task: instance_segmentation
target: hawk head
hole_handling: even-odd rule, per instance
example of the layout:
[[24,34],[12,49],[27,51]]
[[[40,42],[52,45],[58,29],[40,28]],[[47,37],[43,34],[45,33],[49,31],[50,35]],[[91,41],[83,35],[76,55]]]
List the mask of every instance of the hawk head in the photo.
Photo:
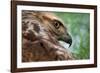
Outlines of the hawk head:
[[[25,23],[29,25],[27,25],[28,33],[30,30],[31,35],[30,33],[30,37],[35,37],[33,36],[36,35],[36,37],[44,37],[48,38],[47,33],[48,34],[51,36],[49,38],[52,37],[56,39],[56,40],[60,40],[66,42],[70,47],[72,43],[72,39],[71,36],[70,36],[68,31],[66,27],[65,28],[64,24],[61,19],[60,19],[52,13],[48,12],[44,12],[30,11],[25,11],[27,12],[23,11],[22,15],[23,13],[23,20],[25,25]],[[35,34],[32,36],[32,35],[31,31],[32,32]],[[35,32],[36,30],[37,32],[38,33]],[[24,24],[23,27],[25,26]]]
[[65,27],[65,26],[61,19],[60,19],[52,13],[48,12],[40,12],[40,16],[39,16],[43,25],[46,29],[47,31],[48,29],[48,32],[52,34],[52,36],[56,38],[58,40],[60,40],[65,42],[70,45],[68,46],[71,46],[72,42],[72,39],[67,29],[67,27]]

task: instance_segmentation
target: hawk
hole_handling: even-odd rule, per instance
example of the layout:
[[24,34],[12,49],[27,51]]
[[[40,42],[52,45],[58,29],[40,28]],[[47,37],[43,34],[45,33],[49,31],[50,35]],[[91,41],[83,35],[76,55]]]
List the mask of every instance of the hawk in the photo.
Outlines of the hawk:
[[72,39],[68,32],[67,28],[64,25],[64,24],[61,19],[60,20],[57,16],[50,12],[45,12],[35,11],[23,10],[22,13],[22,62],[29,62],[46,61],[50,61],[65,60],[69,60],[73,59],[73,57],[70,51],[63,47],[59,42],[59,40],[63,41],[70,44],[70,47],[72,43]]

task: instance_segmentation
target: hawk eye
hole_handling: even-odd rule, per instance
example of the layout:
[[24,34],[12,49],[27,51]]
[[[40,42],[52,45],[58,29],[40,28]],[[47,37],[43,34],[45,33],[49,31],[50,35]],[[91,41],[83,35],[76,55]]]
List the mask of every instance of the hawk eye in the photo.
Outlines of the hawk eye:
[[54,24],[55,28],[59,29],[58,28],[60,27],[60,23],[58,21],[54,21]]

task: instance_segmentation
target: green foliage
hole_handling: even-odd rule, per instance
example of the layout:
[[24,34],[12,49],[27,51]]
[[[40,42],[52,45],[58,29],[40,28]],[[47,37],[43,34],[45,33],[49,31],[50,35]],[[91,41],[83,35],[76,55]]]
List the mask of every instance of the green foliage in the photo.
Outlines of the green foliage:
[[71,45],[70,49],[73,53],[76,59],[89,59],[90,49],[90,27],[89,29],[90,25],[90,14],[88,13],[78,13],[64,12],[55,12],[56,15],[62,19],[63,22],[64,20],[65,25],[72,36],[73,42],[72,47]]

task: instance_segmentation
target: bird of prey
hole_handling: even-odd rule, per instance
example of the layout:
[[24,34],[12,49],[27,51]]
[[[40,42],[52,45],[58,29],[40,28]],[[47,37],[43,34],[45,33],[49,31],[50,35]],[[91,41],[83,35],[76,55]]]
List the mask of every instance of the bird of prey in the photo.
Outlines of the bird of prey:
[[66,60],[72,60],[73,58],[73,57],[70,51],[63,47],[59,42],[59,40],[63,41],[70,44],[70,47],[72,43],[72,39],[68,32],[67,28],[64,25],[64,24],[60,18],[59,18],[51,12],[45,12],[35,11],[23,10],[22,13],[22,62],[30,62],[45,61],[49,61]]

